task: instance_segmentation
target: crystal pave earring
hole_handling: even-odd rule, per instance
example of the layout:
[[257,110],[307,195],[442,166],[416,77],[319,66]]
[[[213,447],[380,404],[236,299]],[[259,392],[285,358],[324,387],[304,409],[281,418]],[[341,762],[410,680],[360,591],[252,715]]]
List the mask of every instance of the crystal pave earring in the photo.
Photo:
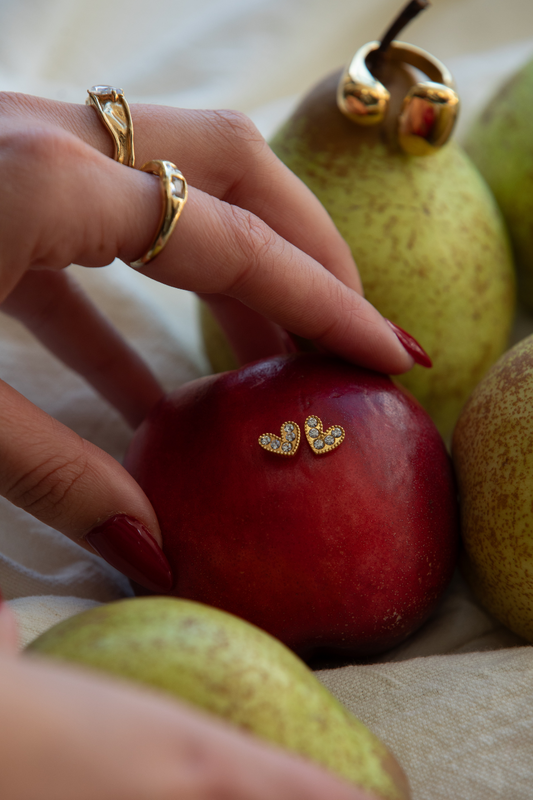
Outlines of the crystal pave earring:
[[269,433],[265,433],[260,436],[258,440],[261,447],[269,452],[288,457],[295,455],[300,443],[301,434],[298,424],[292,421],[287,421],[282,424],[279,436]]
[[[313,452],[318,455],[332,451],[341,445],[345,437],[345,429],[339,425],[332,425],[325,431],[321,420],[316,414],[306,417],[305,424],[305,436]],[[299,425],[293,421],[286,421],[281,426],[279,436],[271,433],[262,433],[258,440],[260,446],[269,452],[284,456],[294,456],[299,446],[301,437]]]
[[320,418],[314,414],[306,418],[305,423],[305,432],[306,438],[313,452],[318,455],[326,453],[337,448],[344,441],[345,435],[345,430],[339,425],[333,425],[324,431],[323,424]]

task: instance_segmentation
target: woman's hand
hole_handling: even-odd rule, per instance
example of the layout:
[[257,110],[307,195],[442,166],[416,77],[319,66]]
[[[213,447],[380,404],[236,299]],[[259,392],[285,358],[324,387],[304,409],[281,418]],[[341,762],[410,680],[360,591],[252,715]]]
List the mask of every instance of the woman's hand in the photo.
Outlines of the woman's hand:
[[[231,112],[200,112],[150,106],[132,106],[138,164],[155,157],[174,161],[189,181],[189,199],[166,248],[143,272],[158,281],[200,293],[208,299],[243,361],[284,351],[286,329],[358,364],[394,374],[411,368],[413,361],[387,323],[362,296],[360,282],[351,255],[324,209],[302,183],[275,157],[247,117]],[[118,256],[128,264],[145,253],[157,228],[161,204],[158,178],[112,161],[112,142],[93,108],[0,93],[0,300],[3,310],[21,320],[53,352],[92,383],[135,427],[162,394],[155,377],[63,271],[71,262],[90,267],[104,266]],[[5,384],[0,384],[0,493],[89,550],[95,550],[132,579],[155,591],[169,591],[173,579],[160,547],[161,535],[155,513],[143,492],[112,458],[51,418]]]
[[[223,111],[198,111],[138,105],[131,108],[135,131],[136,160],[139,165],[155,157],[174,161],[190,183],[189,199],[177,228],[162,254],[144,270],[151,278],[210,297],[216,295],[238,301],[270,321],[360,365],[391,373],[406,372],[414,363],[380,314],[364,299],[357,271],[348,247],[318,200],[274,155],[251,121],[240,113]],[[18,128],[16,144],[21,161],[34,165],[45,175],[45,184],[15,185],[13,191],[39,208],[30,240],[37,250],[21,252],[20,242],[13,243],[24,270],[35,266],[57,269],[73,261],[86,266],[100,266],[118,256],[129,263],[145,252],[156,229],[160,208],[157,179],[112,162],[113,142],[92,108],[15,95],[0,95],[0,113],[5,125]],[[263,356],[278,353],[280,338],[263,344]],[[52,132],[68,131],[75,137],[70,146],[60,137],[54,145]],[[18,208],[11,214],[27,230],[29,220]],[[85,143],[109,158],[98,159],[96,154],[74,144]],[[43,214],[43,198],[48,199],[49,214]],[[19,139],[21,128],[35,131]],[[64,173],[67,177],[64,186],[56,185]],[[46,229],[43,217],[56,225]],[[258,358],[259,344],[250,354]],[[91,183],[90,197],[85,183]],[[67,221],[75,226],[67,231]],[[4,278],[4,294],[9,284]]]
[[13,652],[12,617],[0,600],[0,795],[3,800],[169,800],[322,800],[371,800],[368,795],[347,785],[309,762],[262,743],[230,726],[162,695],[85,672],[53,665],[37,658],[17,657]]

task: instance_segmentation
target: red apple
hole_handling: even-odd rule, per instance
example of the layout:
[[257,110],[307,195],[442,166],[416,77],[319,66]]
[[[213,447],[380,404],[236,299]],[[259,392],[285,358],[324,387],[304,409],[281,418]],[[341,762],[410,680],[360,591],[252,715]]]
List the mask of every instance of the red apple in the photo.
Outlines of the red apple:
[[[386,376],[319,355],[298,355],[273,358],[189,383],[160,402],[135,434],[124,463],[152,501],[162,528],[165,551],[177,578],[172,594],[210,604],[247,619],[280,639],[304,658],[323,652],[360,656],[377,654],[400,642],[425,621],[450,580],[456,560],[458,530],[456,494],[450,460],[436,428],[422,407]],[[325,430],[336,425],[346,430],[343,442],[328,453],[317,453],[305,438],[305,420],[312,414],[321,419]],[[266,432],[279,436],[283,422],[296,422],[302,433],[297,453],[289,457],[259,446],[259,437]]]

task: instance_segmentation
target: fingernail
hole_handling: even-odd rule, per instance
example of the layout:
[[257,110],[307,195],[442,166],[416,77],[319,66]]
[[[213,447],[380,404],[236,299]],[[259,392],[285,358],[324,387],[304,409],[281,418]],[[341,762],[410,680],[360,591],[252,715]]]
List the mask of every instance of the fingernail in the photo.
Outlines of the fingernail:
[[432,361],[428,355],[414,337],[386,318],[386,321],[395,334],[404,348],[412,357],[416,363],[426,368],[432,368]]
[[172,588],[173,578],[170,566],[165,556],[152,536],[141,522],[127,515],[121,514],[110,518],[90,531],[84,538],[102,558],[129,578],[151,590],[158,592],[168,592]]

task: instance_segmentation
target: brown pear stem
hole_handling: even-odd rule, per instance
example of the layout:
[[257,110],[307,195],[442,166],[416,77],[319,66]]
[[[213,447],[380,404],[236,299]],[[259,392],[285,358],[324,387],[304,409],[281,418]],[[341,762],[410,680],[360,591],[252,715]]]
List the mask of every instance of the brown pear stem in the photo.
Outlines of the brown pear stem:
[[405,26],[416,17],[419,13],[430,5],[429,0],[411,0],[402,10],[390,26],[383,36],[379,48],[374,53],[374,58],[380,58],[386,51],[389,47],[391,43]]

